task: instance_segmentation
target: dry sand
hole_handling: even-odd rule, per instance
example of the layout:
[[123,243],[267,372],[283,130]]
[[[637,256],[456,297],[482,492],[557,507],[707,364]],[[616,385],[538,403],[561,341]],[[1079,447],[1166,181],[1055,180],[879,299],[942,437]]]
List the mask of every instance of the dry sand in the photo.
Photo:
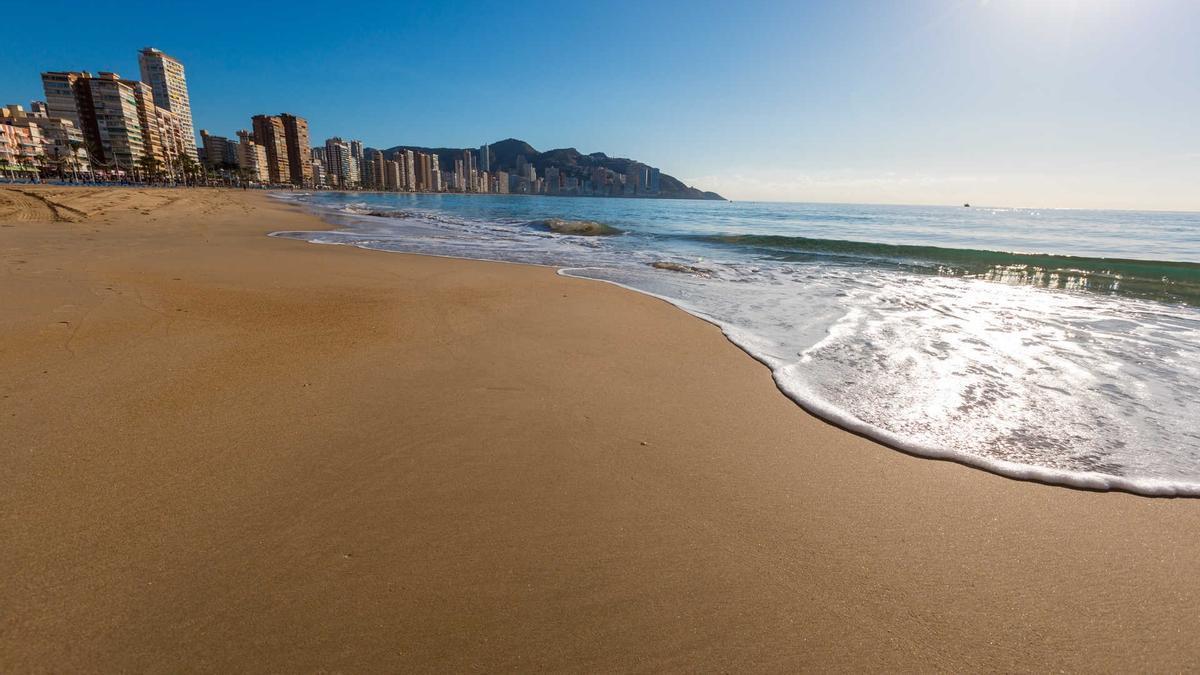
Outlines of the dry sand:
[[599,283],[557,277],[550,269],[373,252],[264,237],[271,230],[322,228],[321,221],[260,194],[209,190],[40,188],[0,193],[0,671],[521,670],[1177,670],[1200,667],[1200,502],[1077,491],[1009,480],[950,463],[913,458],[818,422],[779,394],[766,369],[728,343],[717,329],[654,299]]

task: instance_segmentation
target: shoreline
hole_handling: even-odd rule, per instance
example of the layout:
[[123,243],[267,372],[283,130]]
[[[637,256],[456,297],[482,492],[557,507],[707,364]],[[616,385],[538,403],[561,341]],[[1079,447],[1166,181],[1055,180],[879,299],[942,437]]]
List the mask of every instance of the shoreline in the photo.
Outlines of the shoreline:
[[[659,300],[695,318],[715,326],[731,344],[770,371],[775,388],[808,414],[838,429],[915,458],[954,463],[1011,480],[1037,483],[1048,486],[1093,492],[1122,492],[1145,498],[1200,499],[1200,483],[1173,482],[1160,479],[1134,478],[1096,472],[1069,471],[976,456],[912,442],[894,433],[853,417],[811,395],[806,395],[781,381],[777,375],[779,366],[766,357],[757,354],[736,336],[737,328],[679,300],[610,280],[572,274],[572,270],[585,268],[484,258],[476,258],[423,252],[377,249],[350,242],[305,242],[310,244],[348,246],[363,250],[492,263],[512,264],[554,269],[559,276],[603,283]],[[274,199],[297,208],[304,213],[317,216],[327,227],[312,232],[338,231],[342,228],[336,223],[320,215],[327,212],[331,217],[339,216],[333,208],[293,200],[281,195],[269,195]],[[286,238],[297,231],[270,232],[271,237]],[[1050,257],[1077,257],[1052,254],[1035,254]],[[1196,265],[1182,261],[1181,265]]]
[[0,368],[0,454],[1,607],[0,666],[7,670],[398,670],[795,670],[1187,669],[1200,663],[1199,543],[1200,503],[1050,487],[907,455],[818,421],[780,393],[765,369],[712,326],[653,298],[527,266],[284,242],[270,231],[310,230],[325,221],[260,194],[239,191],[45,188],[42,196],[64,208],[62,221],[0,188],[0,264],[9,293],[0,295]]

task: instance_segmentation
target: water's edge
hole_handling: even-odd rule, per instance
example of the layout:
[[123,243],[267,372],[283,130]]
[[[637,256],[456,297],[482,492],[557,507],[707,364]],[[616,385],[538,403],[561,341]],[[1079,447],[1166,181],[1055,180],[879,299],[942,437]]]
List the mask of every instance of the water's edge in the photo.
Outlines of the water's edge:
[[[561,276],[605,283],[658,299],[719,328],[729,342],[770,370],[777,388],[804,411],[824,422],[897,451],[922,458],[949,461],[1011,479],[1090,491],[1119,491],[1149,497],[1200,497],[1200,485],[1149,479],[1132,479],[1095,472],[1073,472],[978,457],[909,442],[897,435],[842,413],[823,403],[815,396],[806,394],[800,386],[784,382],[778,375],[778,365],[768,358],[755,353],[737,336],[737,329],[671,298],[609,280],[571,274],[571,270],[584,268],[561,268],[556,271]],[[486,262],[494,262],[486,259],[471,259]]]
[[[350,242],[309,242],[321,244],[348,245],[360,249],[422,256],[541,267],[554,269],[558,275],[570,278],[602,282],[660,300],[694,317],[716,326],[729,342],[769,369],[778,390],[809,414],[838,428],[912,456],[952,462],[1007,478],[1087,491],[1123,492],[1146,497],[1200,497],[1200,484],[1148,478],[1136,479],[1095,472],[1068,471],[976,456],[912,442],[888,431],[844,413],[828,404],[796,382],[787,382],[780,372],[782,365],[767,356],[755,353],[736,327],[721,321],[682,301],[615,281],[585,275],[586,267],[572,267],[411,251],[390,251]],[[320,207],[298,204],[281,196],[276,198],[315,215],[330,226],[330,232],[339,229],[339,225],[324,217]],[[304,239],[296,235],[314,234],[318,231],[279,231],[268,233],[272,237]]]

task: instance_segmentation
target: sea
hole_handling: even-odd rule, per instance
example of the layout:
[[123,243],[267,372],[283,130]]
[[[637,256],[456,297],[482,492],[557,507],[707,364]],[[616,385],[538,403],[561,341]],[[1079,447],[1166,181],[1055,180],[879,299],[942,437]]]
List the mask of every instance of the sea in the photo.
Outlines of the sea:
[[[780,390],[805,409],[829,422],[911,454],[959,462],[1009,477],[1095,490],[1118,490],[1151,496],[1200,496],[1200,213],[1004,208],[778,203],[558,197],[544,196],[308,192],[281,194],[323,216],[338,229],[325,232],[277,232],[273,236],[391,251],[554,266],[563,275],[607,282],[657,297],[720,327],[731,341],[770,368]],[[605,232],[594,236],[562,233],[580,229]]]

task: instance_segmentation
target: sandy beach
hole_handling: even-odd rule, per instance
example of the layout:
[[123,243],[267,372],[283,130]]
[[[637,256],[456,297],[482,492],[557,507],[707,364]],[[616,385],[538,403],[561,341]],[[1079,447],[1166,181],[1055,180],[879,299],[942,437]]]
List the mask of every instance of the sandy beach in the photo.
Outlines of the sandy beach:
[[1200,501],[1088,492],[1010,480],[956,464],[908,456],[820,422],[778,393],[768,370],[728,342],[718,329],[661,301],[602,283],[560,277],[552,269],[386,253],[267,237],[270,231],[326,228],[318,218],[262,194],[214,189],[0,188],[0,671],[462,671],[1117,670],[1172,671],[1200,668]]

